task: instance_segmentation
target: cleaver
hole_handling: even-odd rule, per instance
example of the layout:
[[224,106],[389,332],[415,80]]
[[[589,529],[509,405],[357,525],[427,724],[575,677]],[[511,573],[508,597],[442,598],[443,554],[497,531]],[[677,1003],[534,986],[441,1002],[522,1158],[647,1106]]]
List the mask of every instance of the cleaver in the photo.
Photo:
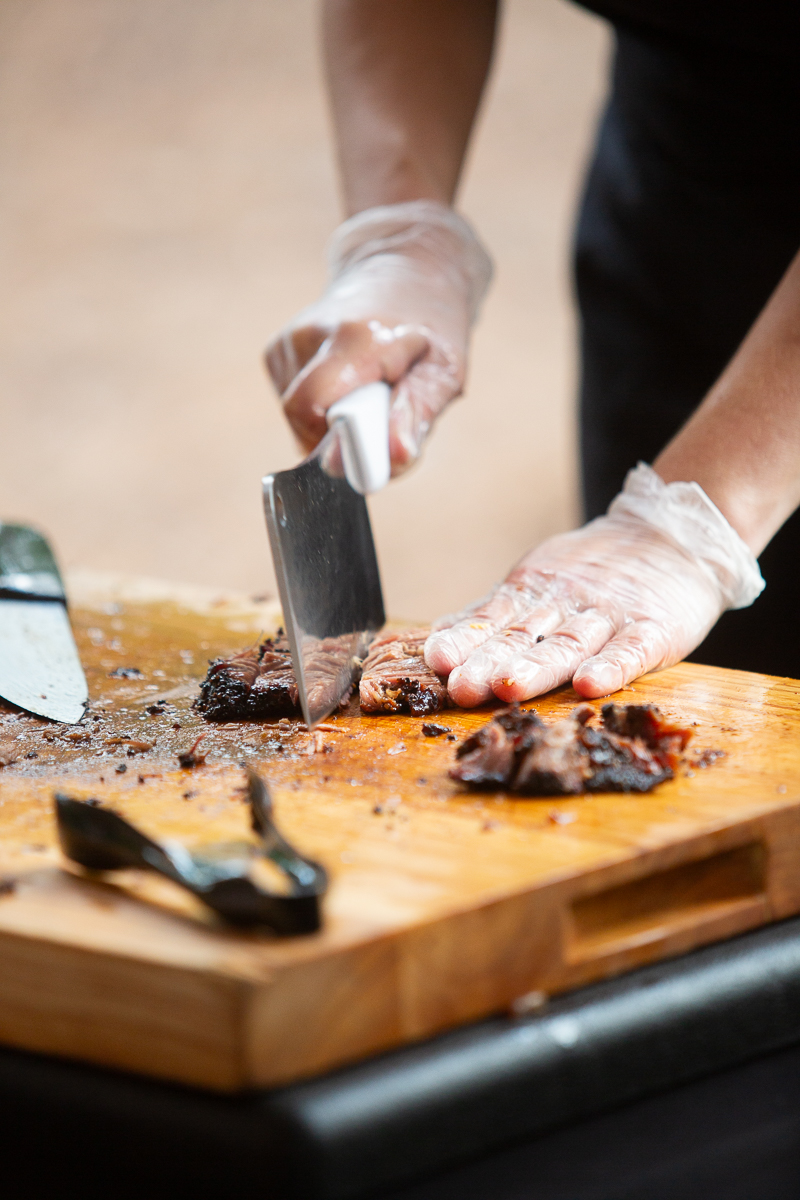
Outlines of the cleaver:
[[389,481],[389,385],[374,382],[355,390],[332,406],[327,413],[329,432],[316,449],[298,467],[264,477],[262,487],[267,528],[303,715],[309,730],[331,713],[349,693],[369,643],[385,621],[380,576],[365,496],[382,488]]
[[67,611],[64,587],[51,550],[43,536],[33,529],[24,526],[0,523],[0,697],[36,715],[69,724],[79,723],[84,714],[88,696],[86,681],[73,638]]

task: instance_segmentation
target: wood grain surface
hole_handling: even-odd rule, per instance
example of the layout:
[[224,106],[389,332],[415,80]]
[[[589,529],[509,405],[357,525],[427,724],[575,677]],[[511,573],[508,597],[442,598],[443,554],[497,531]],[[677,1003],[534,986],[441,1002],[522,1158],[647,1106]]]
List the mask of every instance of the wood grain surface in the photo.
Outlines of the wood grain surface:
[[[690,750],[722,749],[726,756],[706,769],[689,768],[651,794],[515,800],[501,794],[470,794],[447,778],[455,743],[423,736],[418,718],[360,716],[356,706],[330,720],[334,730],[310,736],[299,722],[207,726],[190,705],[210,657],[242,647],[275,627],[271,606],[152,601],[135,596],[74,607],[72,617],[93,700],[84,727],[67,729],[0,706],[0,854],[0,1040],[10,1044],[225,1090],[286,1082],[506,1009],[521,997],[559,992],[800,911],[800,682],[685,664],[649,677],[615,696],[619,702],[650,701],[696,729]],[[288,940],[226,928],[197,901],[166,881],[133,870],[89,878],[59,856],[52,810],[56,787],[79,798],[98,797],[155,836],[179,838],[192,847],[249,836],[241,762],[259,768],[273,787],[279,824],[302,850],[324,862],[333,878],[320,934]],[[491,716],[484,709],[440,714],[458,740]],[[565,687],[533,705],[546,720],[564,715],[577,701]],[[206,766],[179,770],[176,755],[205,731]]]

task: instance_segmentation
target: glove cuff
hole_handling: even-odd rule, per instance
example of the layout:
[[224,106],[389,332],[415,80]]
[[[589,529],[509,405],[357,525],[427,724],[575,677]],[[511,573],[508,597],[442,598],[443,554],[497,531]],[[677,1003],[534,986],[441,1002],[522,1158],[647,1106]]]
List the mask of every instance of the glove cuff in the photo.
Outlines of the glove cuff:
[[378,254],[414,254],[434,261],[438,270],[464,288],[471,322],[475,319],[492,277],[493,267],[491,258],[468,221],[446,205],[430,200],[417,200],[374,207],[356,214],[341,224],[330,237],[327,254],[330,275],[332,280],[357,263]]
[[633,518],[646,521],[671,538],[678,546],[695,559],[717,584],[725,608],[737,609],[749,606],[763,590],[765,583],[754,555],[697,482],[675,482],[666,484],[652,468],[642,462],[627,474],[623,490],[612,502],[608,510],[609,516]]

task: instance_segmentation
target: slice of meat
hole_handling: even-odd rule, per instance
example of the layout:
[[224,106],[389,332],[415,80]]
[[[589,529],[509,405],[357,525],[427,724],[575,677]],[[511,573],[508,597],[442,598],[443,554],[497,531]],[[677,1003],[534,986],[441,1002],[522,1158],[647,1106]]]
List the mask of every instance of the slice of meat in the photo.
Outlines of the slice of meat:
[[[298,692],[287,639],[283,635],[265,641],[256,649],[249,649],[211,664],[194,707],[207,719],[213,721],[266,720],[284,716],[299,716]],[[422,655],[428,629],[416,629],[407,632],[382,634],[372,642],[364,664],[360,688],[361,710],[367,713],[388,713],[409,712],[420,717],[440,711],[447,705],[446,682],[426,667]],[[312,702],[318,690],[324,693],[341,682],[353,670],[354,638],[349,636],[321,640],[311,648],[306,661],[306,680]],[[346,705],[349,693],[340,703]]]
[[392,632],[379,635],[372,644],[363,665],[359,693],[361,711],[367,713],[410,713],[415,716],[425,716],[439,711],[448,705],[446,681],[428,668],[423,659],[424,645],[430,631],[426,629],[414,629],[398,633]]
[[592,727],[593,710],[583,705],[564,720],[547,726],[531,713],[514,708],[502,712],[459,746],[456,752],[457,762],[450,772],[451,777],[472,787],[507,789],[524,795],[548,795],[606,791],[645,792],[672,776],[692,731],[669,723],[654,706],[616,706],[609,703],[602,708],[602,728]]
[[[267,720],[301,715],[297,685],[287,638],[281,632],[277,638],[265,640],[257,649],[248,649],[225,659],[218,659],[210,665],[195,707],[207,719],[213,721]],[[352,670],[355,640],[352,634],[336,638],[308,640],[310,644],[304,646],[307,688],[311,705],[320,697],[346,689],[339,704],[346,707],[350,694],[345,687]]]
[[207,720],[221,722],[247,720],[265,720],[299,715],[298,692],[287,640],[282,635],[274,639],[267,639],[256,649],[249,649],[236,654],[227,659],[217,659],[212,663],[201,685],[201,694],[194,706]]
[[357,676],[360,666],[358,638],[353,634],[348,634],[319,640],[305,634],[303,645],[303,657],[306,687],[310,706],[313,711],[320,703],[327,708],[335,697],[339,695],[339,707],[347,708],[352,690],[350,684],[355,668]]

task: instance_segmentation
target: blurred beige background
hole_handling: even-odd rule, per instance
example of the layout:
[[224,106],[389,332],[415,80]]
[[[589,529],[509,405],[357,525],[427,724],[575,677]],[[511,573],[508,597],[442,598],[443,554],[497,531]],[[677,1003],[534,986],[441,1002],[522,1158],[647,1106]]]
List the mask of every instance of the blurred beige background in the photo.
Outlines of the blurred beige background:
[[[294,464],[298,457],[259,359],[268,336],[320,290],[324,277],[323,245],[340,214],[317,57],[316,6],[309,0],[4,0],[0,10],[0,518],[36,523],[51,535],[63,563],[257,592],[274,588],[259,497],[262,473]],[[511,0],[460,201],[496,257],[497,277],[476,335],[467,394],[441,421],[421,465],[371,503],[389,611],[424,619],[461,605],[487,589],[531,544],[577,520],[574,432],[575,351],[568,262],[571,224],[607,70],[608,40],[603,23],[562,0]]]

